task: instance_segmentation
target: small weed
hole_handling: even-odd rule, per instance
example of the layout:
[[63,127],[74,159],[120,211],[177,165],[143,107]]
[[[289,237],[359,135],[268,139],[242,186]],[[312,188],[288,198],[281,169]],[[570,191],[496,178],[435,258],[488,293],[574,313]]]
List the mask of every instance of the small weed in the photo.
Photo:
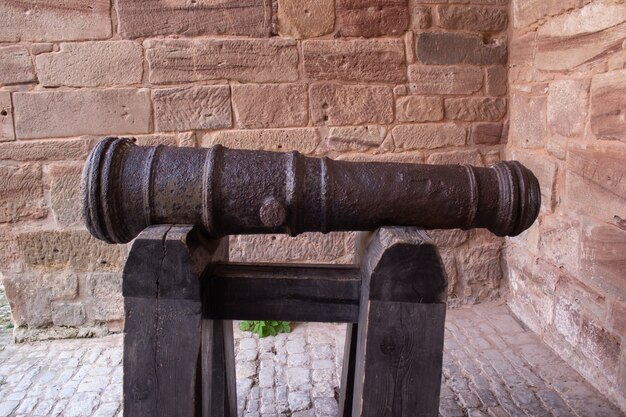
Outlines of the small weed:
[[257,334],[261,338],[269,336],[274,336],[280,333],[288,333],[291,331],[290,322],[280,321],[242,321],[239,326],[242,331],[251,331]]

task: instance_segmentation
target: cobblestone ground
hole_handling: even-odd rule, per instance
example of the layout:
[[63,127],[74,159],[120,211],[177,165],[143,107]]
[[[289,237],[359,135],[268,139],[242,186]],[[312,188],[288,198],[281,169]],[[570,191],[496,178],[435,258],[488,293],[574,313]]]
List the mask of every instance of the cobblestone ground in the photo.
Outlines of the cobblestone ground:
[[[443,417],[566,416],[590,417],[601,416],[617,417],[624,415],[562,361],[531,332],[523,328],[503,305],[489,304],[449,311],[447,320],[440,413]],[[98,339],[69,340],[18,345],[8,344],[0,333],[0,416],[71,416],[114,417],[121,416],[122,350],[122,335],[116,335]],[[335,416],[337,408],[338,372],[342,352],[344,325],[295,324],[293,333],[260,339],[247,332],[235,331],[240,416]]]

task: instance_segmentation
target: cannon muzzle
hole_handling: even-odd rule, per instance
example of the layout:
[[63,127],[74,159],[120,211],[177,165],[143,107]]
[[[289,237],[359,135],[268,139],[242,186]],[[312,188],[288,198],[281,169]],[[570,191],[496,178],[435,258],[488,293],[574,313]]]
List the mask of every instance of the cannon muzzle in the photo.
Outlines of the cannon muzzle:
[[467,166],[335,161],[327,158],[304,157],[297,152],[284,153],[230,149],[217,145],[210,148],[142,147],[134,145],[131,139],[110,137],[101,141],[90,154],[83,175],[83,208],[86,225],[93,236],[110,243],[124,243],[133,239],[146,227],[156,224],[200,224],[211,236],[238,234],[287,233],[293,236],[308,231],[328,232],[332,231],[373,230],[382,226],[417,226],[429,229],[486,228],[498,236],[515,236],[531,226],[537,217],[540,205],[540,189],[536,177],[519,162],[500,162],[489,168]]

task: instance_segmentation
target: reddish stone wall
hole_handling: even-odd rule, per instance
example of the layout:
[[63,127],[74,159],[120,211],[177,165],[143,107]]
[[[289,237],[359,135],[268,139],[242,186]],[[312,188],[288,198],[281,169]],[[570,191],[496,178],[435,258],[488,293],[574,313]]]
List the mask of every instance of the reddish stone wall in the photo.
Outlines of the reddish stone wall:
[[[106,135],[133,135],[141,143],[179,146],[209,146],[218,143],[231,147],[301,152],[305,154],[357,160],[487,164],[500,160],[507,109],[507,0],[436,1],[426,0],[200,0],[191,2],[173,0],[67,0],[60,9],[54,1],[5,1],[0,2],[0,213],[0,269],[11,305],[18,338],[71,335],[120,329],[122,316],[120,273],[128,248],[105,245],[88,236],[80,220],[79,180],[83,161],[96,140]],[[501,256],[503,241],[480,231],[435,233],[448,269],[452,305],[498,298],[502,275]],[[282,236],[233,238],[231,255],[234,260],[320,262],[352,262],[353,234],[309,235],[293,239]]]
[[620,1],[544,0],[514,0],[512,6],[513,25],[510,47],[510,131],[507,152],[509,156],[520,160],[536,173],[541,183],[543,203],[538,223],[523,235],[508,242],[507,254],[511,292],[509,302],[515,313],[575,368],[626,410],[626,49],[626,4]]

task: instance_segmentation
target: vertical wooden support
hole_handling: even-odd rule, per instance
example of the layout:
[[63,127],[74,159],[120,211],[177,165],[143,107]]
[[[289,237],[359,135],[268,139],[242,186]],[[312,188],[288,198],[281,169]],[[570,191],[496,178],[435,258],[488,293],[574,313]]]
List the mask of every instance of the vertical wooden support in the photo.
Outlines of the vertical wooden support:
[[[209,241],[195,228],[166,225],[147,228],[133,243],[124,271],[123,290],[126,311],[124,349],[124,417],[156,416],[207,417],[236,415],[236,398],[229,398],[235,395],[234,362],[227,363],[227,349],[232,349],[232,325],[230,321],[215,321],[204,318],[202,302],[202,273],[208,263],[227,259],[227,240]],[[209,372],[210,366],[222,372]]]
[[382,228],[377,231],[370,243],[362,263],[363,278],[359,316],[352,415],[367,417],[383,416],[390,417],[409,416],[438,417],[447,291],[447,281],[444,267],[435,246],[422,230],[414,228]]

